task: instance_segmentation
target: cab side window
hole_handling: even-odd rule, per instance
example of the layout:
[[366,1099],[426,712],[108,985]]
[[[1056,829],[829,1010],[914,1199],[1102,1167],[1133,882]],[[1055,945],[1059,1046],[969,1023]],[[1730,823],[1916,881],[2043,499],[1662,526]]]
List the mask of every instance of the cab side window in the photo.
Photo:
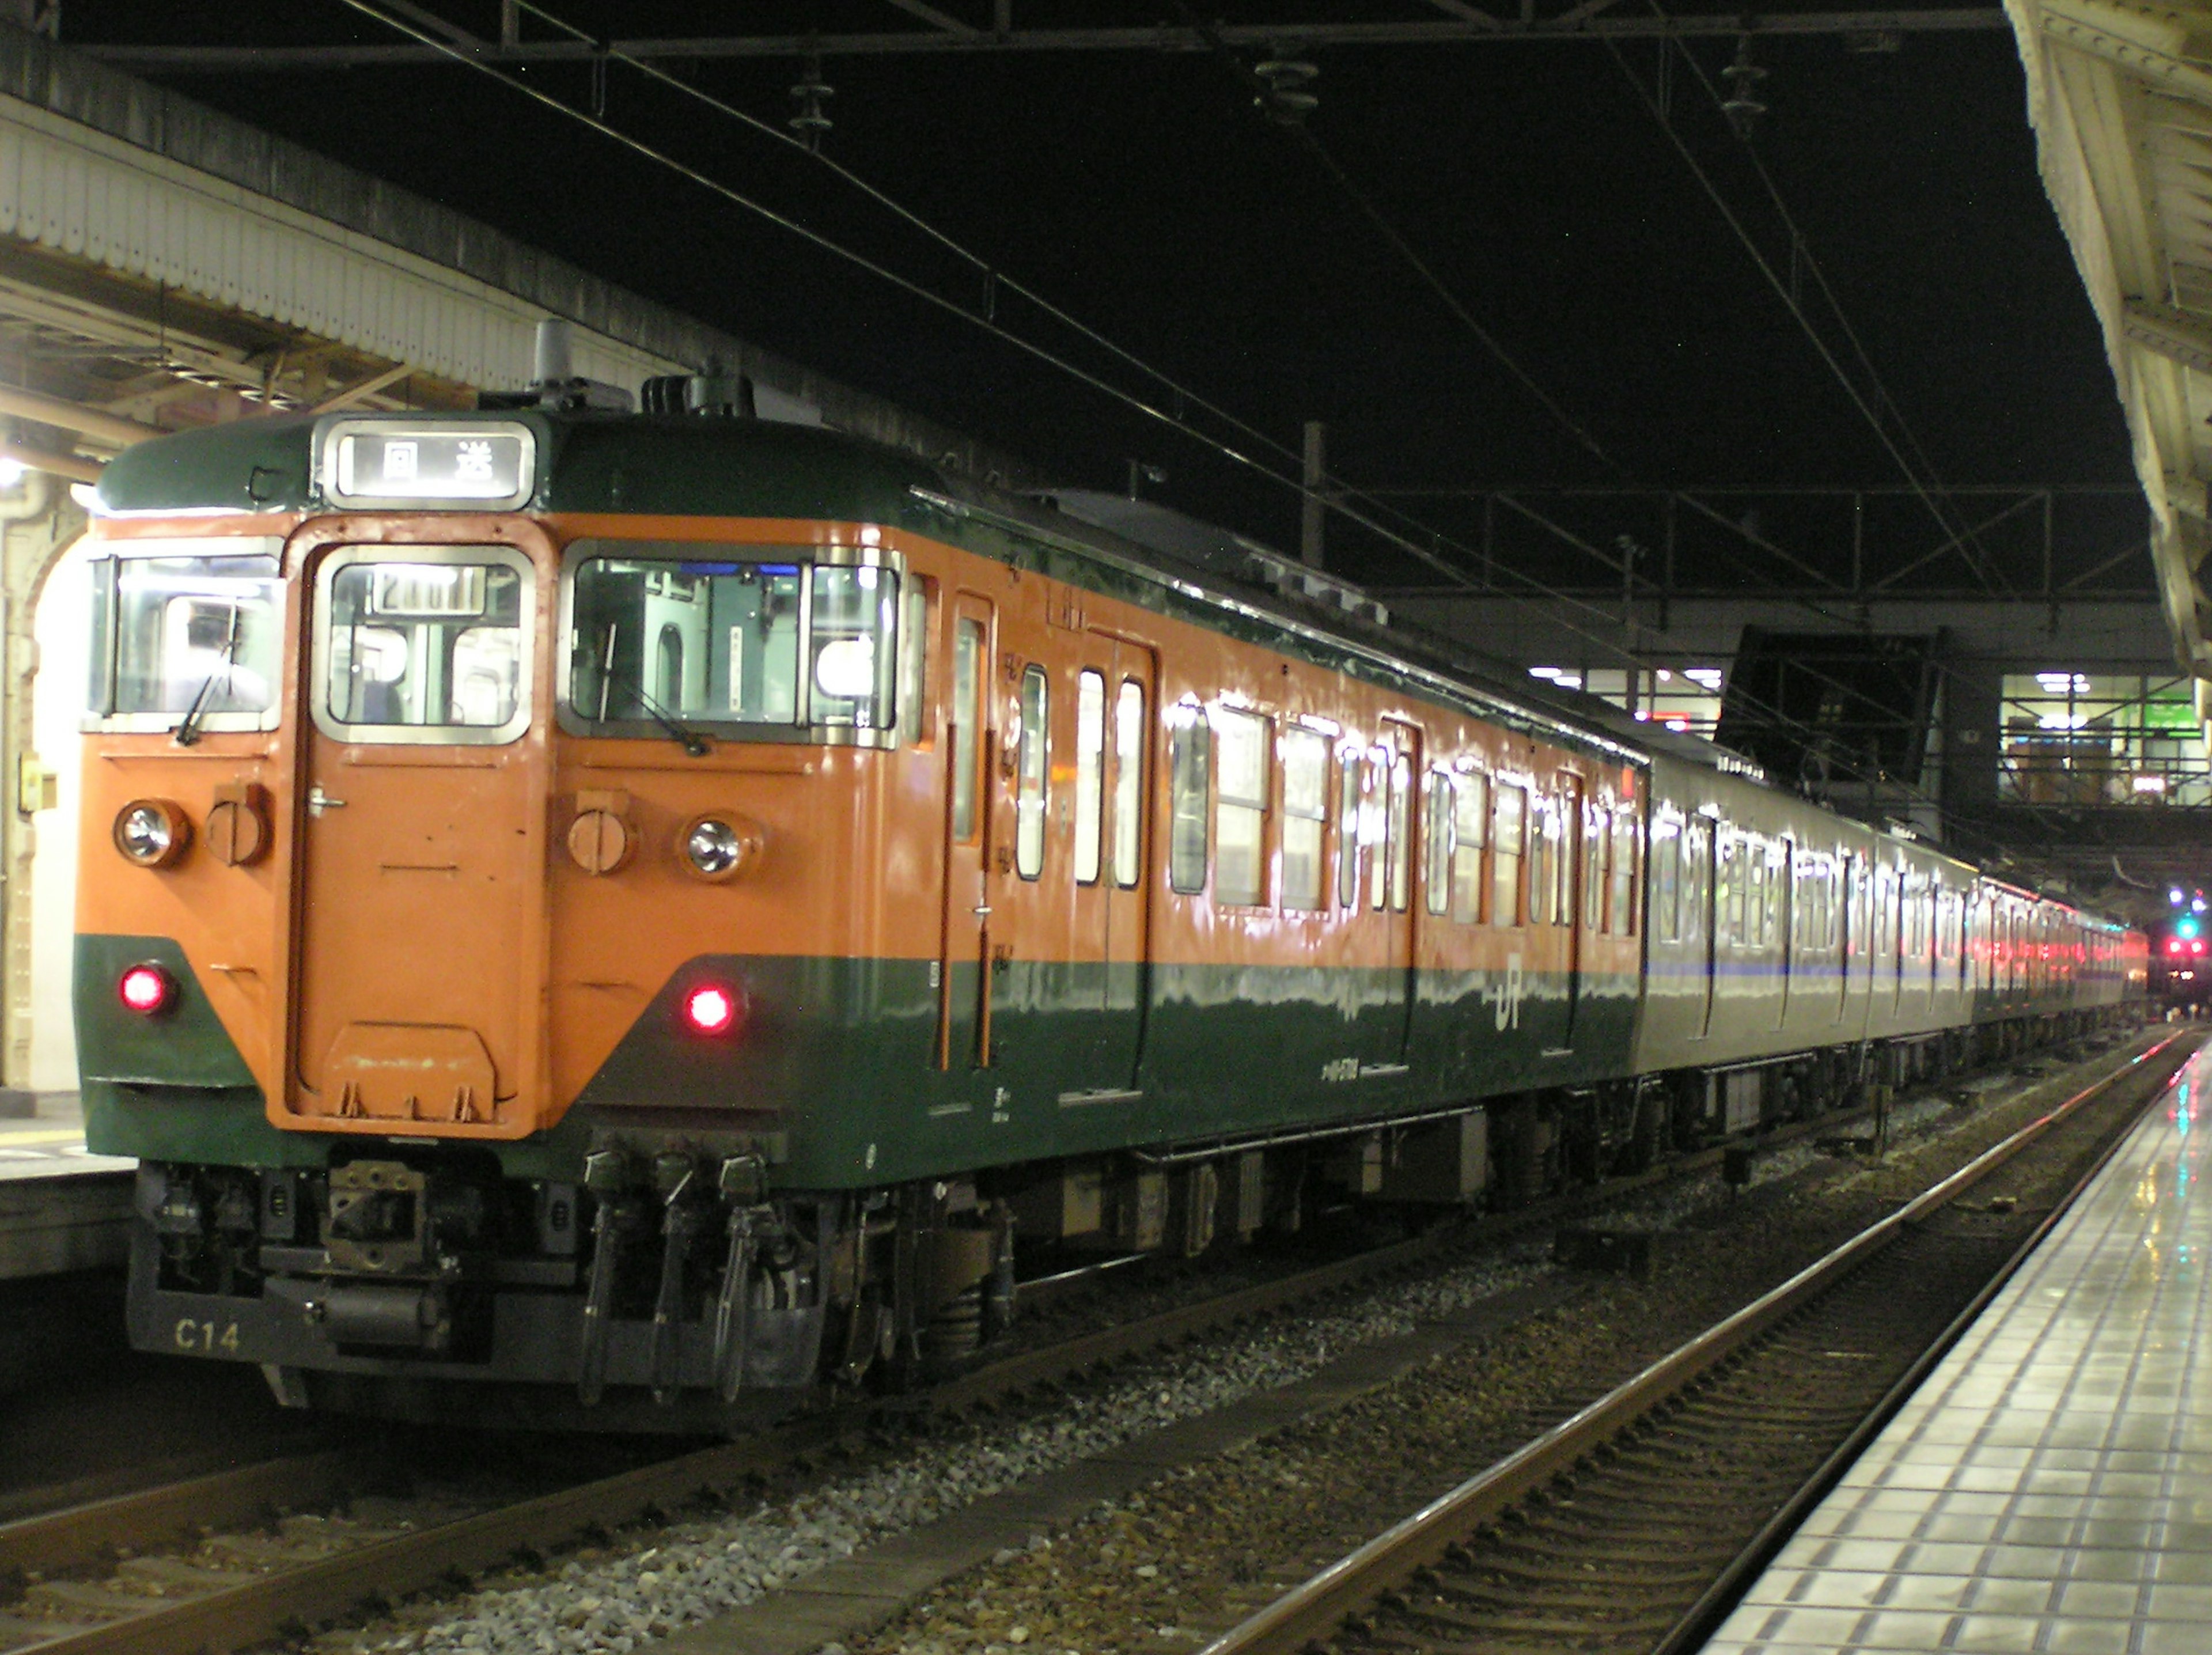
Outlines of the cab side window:
[[1043,667],[1033,664],[1024,670],[1021,684],[1016,811],[1016,866],[1020,879],[1036,880],[1042,873],[1046,833],[1049,734],[1048,685]]

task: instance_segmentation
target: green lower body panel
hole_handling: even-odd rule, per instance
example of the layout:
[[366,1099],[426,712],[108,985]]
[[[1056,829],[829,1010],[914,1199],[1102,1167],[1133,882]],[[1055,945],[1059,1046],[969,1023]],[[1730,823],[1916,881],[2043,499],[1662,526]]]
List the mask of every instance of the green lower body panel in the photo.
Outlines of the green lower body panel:
[[[1163,1144],[1335,1123],[1534,1089],[1583,1086],[1628,1073],[1637,1007],[1635,978],[1362,970],[1155,964],[1144,969],[1016,961],[993,974],[986,1053],[974,1036],[984,1025],[979,967],[956,968],[950,988],[963,1037],[945,1069],[937,1067],[939,999],[929,961],[714,955],[679,967],[551,1132],[496,1149],[509,1177],[574,1180],[595,1136],[635,1126],[701,1129],[741,1122],[774,1136],[781,1151],[774,1178],[787,1189],[848,1189],[1138,1144]],[[337,1135],[281,1130],[266,1123],[260,1094],[175,946],[155,939],[88,936],[78,939],[76,1006],[90,1147],[147,1159],[281,1167],[325,1165]],[[116,1001],[112,984],[124,968],[143,958],[161,962],[180,983],[178,1007],[159,1020],[136,1017]],[[706,980],[741,987],[748,1012],[731,1036],[701,1037],[681,1023],[684,996]]]

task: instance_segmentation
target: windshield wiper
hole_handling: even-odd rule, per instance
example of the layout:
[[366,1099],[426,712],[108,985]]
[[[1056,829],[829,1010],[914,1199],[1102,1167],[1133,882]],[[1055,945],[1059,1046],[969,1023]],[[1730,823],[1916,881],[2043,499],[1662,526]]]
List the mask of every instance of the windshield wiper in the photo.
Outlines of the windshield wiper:
[[[711,749],[704,738],[676,721],[639,684],[623,686],[654,721],[691,757],[705,757]],[[597,720],[602,723],[609,720],[609,697],[613,687],[612,666],[618,623],[609,623],[595,664],[599,679]]]
[[231,605],[228,628],[217,662],[197,691],[183,719],[173,731],[173,744],[186,747],[196,744],[200,738],[200,728],[210,697],[218,679],[228,679],[234,667],[240,632],[240,605],[235,602]]
[[623,686],[657,724],[691,757],[705,757],[710,751],[709,744],[702,736],[677,721],[638,685]]

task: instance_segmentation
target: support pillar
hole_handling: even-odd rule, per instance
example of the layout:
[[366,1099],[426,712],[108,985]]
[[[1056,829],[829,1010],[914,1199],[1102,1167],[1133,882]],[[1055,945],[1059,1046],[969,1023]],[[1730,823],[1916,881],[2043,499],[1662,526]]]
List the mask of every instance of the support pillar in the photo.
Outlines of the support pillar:
[[0,997],[0,1088],[27,1091],[30,1084],[33,1013],[32,965],[32,865],[37,842],[37,812],[46,805],[37,789],[24,790],[24,760],[35,755],[33,731],[33,690],[39,663],[33,624],[39,599],[56,562],[84,530],[87,516],[60,481],[33,472],[26,475],[20,501],[0,500],[0,636],[4,635],[5,673],[0,679],[0,788],[4,788],[7,806],[0,811],[0,947],[4,947],[4,997]]

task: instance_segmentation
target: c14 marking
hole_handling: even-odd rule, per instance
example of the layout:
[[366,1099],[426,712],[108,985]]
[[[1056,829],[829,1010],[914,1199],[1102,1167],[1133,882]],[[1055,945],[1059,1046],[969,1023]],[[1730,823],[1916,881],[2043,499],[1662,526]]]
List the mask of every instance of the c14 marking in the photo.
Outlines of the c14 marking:
[[217,1324],[211,1322],[202,1322],[188,1317],[179,1320],[173,1332],[173,1342],[179,1351],[212,1353],[218,1349],[235,1354],[240,1348],[239,1325],[234,1321],[222,1325],[219,1334]]

